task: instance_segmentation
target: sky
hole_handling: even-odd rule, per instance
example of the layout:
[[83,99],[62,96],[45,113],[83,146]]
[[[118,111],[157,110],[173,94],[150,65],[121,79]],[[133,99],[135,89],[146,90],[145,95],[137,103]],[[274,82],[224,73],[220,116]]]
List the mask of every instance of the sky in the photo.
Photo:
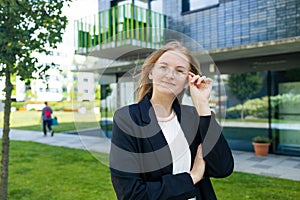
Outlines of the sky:
[[70,7],[65,7],[64,9],[64,13],[68,16],[69,20],[75,20],[83,17],[92,15],[98,12],[98,7],[97,0],[76,0],[71,3]]
[[74,52],[74,20],[76,20],[87,16],[91,16],[97,13],[98,11],[98,5],[97,0],[74,0],[70,5],[70,7],[65,6],[63,9],[63,12],[67,17],[69,21],[65,31],[65,34],[63,36],[63,43],[58,46],[58,51],[63,52],[69,54],[73,54]]

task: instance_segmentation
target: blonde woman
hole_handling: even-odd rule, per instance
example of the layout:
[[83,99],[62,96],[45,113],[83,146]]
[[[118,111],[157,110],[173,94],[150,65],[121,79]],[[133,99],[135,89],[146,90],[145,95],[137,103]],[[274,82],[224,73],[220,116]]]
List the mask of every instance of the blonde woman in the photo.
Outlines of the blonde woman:
[[[143,64],[140,85],[137,92],[137,103],[119,109],[115,112],[110,157],[110,166],[112,183],[118,199],[130,199],[134,200],[157,199],[217,199],[209,177],[219,178],[229,176],[233,170],[233,159],[231,151],[221,132],[221,129],[209,107],[209,99],[212,87],[212,79],[200,75],[199,64],[187,48],[183,47],[178,41],[172,41],[150,55]],[[195,107],[180,104],[182,97],[188,87]]]

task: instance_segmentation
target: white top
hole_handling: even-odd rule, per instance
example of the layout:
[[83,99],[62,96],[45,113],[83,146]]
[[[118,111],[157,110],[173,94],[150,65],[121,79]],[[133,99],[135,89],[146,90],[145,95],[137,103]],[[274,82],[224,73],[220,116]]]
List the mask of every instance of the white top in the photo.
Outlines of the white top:
[[[164,118],[157,117],[160,126],[168,144],[171,152],[173,164],[173,174],[177,174],[185,172],[190,172],[191,164],[191,154],[188,143],[182,130],[177,118],[176,114],[172,109],[172,113],[168,117]],[[193,198],[189,200],[193,200],[196,198]]]
[[168,144],[171,152],[173,164],[173,174],[176,174],[184,172],[188,172],[190,171],[191,161],[191,155],[190,151],[189,146],[183,132],[179,123],[177,119],[177,117],[174,111],[172,111],[171,115],[165,118],[159,118],[158,116],[158,122],[160,126]]

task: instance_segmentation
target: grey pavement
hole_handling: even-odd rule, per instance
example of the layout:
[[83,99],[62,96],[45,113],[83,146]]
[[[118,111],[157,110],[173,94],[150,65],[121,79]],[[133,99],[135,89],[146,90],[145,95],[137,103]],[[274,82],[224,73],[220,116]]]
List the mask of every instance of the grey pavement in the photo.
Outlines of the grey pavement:
[[[238,151],[233,151],[235,166],[234,171],[243,172],[262,175],[285,179],[300,181],[300,157],[279,155],[271,154],[265,157],[258,157],[254,155],[254,152]],[[108,153],[110,149],[110,139],[100,136],[100,130],[91,129],[82,131],[78,134],[70,133],[60,133],[56,134],[52,138],[48,133],[48,136],[44,137],[42,132],[19,130],[12,129],[10,132],[10,140],[29,141],[41,143],[50,145],[67,147],[72,148],[87,150],[91,152],[97,152]],[[99,136],[94,134],[99,130]],[[1,133],[2,136],[2,129],[0,129]]]

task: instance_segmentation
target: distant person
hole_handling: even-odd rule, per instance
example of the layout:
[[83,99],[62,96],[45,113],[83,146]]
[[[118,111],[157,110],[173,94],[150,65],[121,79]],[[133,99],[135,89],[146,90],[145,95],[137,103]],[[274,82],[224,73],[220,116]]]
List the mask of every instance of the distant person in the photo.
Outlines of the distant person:
[[47,136],[47,131],[46,127],[51,132],[51,136],[55,135],[54,134],[54,132],[52,128],[52,112],[53,114],[52,108],[47,104],[49,103],[45,102],[45,106],[42,110],[42,115],[41,117],[43,121],[43,130],[44,136]]

